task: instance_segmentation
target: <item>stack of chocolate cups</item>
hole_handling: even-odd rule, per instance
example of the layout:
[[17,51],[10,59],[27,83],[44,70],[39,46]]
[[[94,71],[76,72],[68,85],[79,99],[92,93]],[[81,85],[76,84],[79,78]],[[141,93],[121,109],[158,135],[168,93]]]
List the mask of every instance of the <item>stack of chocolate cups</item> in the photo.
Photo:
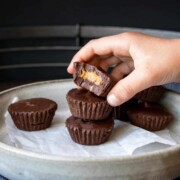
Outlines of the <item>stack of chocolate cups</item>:
[[71,112],[72,116],[67,119],[66,122],[66,126],[73,141],[80,144],[87,145],[96,145],[101,144],[107,141],[109,138],[113,129],[114,125],[114,121],[113,117],[111,117],[112,108],[107,102],[105,98],[99,97],[95,95],[89,91],[85,89],[71,89],[67,94],[66,98]]
[[106,99],[107,94],[111,89],[114,86],[115,82],[112,77],[101,69],[100,69],[95,66],[86,63],[80,62],[74,62],[74,70],[73,77],[75,83],[83,89],[74,89],[70,90],[67,94],[67,100],[72,116],[66,120],[66,125],[70,134],[72,139],[77,143],[85,145],[97,145],[106,142],[109,138],[114,127],[114,119],[112,116],[112,112],[113,108],[109,105]]

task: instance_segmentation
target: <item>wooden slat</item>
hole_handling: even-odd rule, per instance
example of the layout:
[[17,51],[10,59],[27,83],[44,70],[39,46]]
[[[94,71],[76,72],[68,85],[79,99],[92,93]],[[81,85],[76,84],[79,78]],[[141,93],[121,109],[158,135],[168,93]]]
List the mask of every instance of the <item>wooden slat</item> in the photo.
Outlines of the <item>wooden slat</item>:
[[85,38],[95,38],[110,35],[116,34],[129,31],[133,31],[141,32],[152,35],[161,37],[178,38],[180,37],[180,33],[178,32],[169,31],[161,30],[145,29],[137,28],[121,27],[101,26],[90,26],[70,25],[65,26],[61,25],[63,26],[46,26],[26,27],[22,27],[4,28],[0,28],[0,39],[7,39],[28,38],[74,38],[78,37]]
[[33,64],[29,63],[31,64],[18,64],[8,65],[0,66],[0,70],[16,69],[25,68],[37,68],[42,67],[40,68],[46,67],[50,67],[48,68],[55,67],[66,67],[70,64],[68,63],[31,63]]
[[0,39],[2,40],[7,39],[11,39],[28,38],[61,38],[59,37],[68,38],[72,38],[78,36],[79,31],[79,27],[75,25],[73,26],[45,26],[27,27],[22,27],[4,28],[0,28]]
[[160,37],[175,38],[180,38],[180,33],[178,32],[168,31],[164,30],[160,30],[146,29],[138,28],[120,27],[102,26],[81,26],[80,31],[80,37],[83,38],[96,38],[104,36],[113,35],[125,32],[140,32],[151,35]]
[[18,47],[4,48],[0,48],[0,53],[3,52],[11,52],[26,51],[51,51],[55,50],[53,51],[65,50],[69,51],[70,50],[75,50],[75,51],[80,49],[80,47],[76,46],[34,46],[32,47]]

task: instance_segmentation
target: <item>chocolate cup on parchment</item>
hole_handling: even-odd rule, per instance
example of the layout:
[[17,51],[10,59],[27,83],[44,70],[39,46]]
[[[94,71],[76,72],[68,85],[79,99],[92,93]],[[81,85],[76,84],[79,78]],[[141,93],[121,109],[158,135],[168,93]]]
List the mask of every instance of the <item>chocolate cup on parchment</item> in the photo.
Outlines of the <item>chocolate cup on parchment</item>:
[[83,121],[82,119],[71,116],[66,121],[66,126],[73,141],[79,144],[86,145],[98,145],[106,142],[109,138],[111,134],[114,127],[114,121],[112,117],[107,117],[109,118],[99,121]]
[[137,126],[150,131],[156,131],[161,130],[167,127],[169,123],[173,120],[173,118],[172,114],[158,104],[143,102],[145,103],[140,104],[136,107],[131,108],[127,113],[131,123]]
[[138,99],[139,100],[151,102],[158,102],[163,96],[166,91],[166,89],[164,87],[160,86],[155,86],[151,87],[140,92],[135,95],[134,98]]
[[131,107],[138,105],[138,100],[134,98],[131,99],[120,105],[113,108],[113,114],[114,118],[119,120],[128,121],[128,117],[127,112]]
[[13,121],[17,128],[22,130],[29,131],[36,131],[48,128],[50,126],[56,110],[57,108],[57,103],[49,99],[43,98],[33,98],[31,99],[21,100],[15,103],[9,105],[8,110],[11,116]]

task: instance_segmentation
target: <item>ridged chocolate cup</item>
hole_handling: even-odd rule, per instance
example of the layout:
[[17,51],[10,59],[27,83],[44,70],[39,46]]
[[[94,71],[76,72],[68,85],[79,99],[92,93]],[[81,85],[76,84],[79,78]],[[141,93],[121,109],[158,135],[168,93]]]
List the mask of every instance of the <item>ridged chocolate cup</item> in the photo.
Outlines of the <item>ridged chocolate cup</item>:
[[73,116],[76,117],[80,118],[84,120],[99,120],[106,119],[110,114],[112,110],[112,108],[104,98],[98,97],[93,94],[90,92],[84,89],[73,89],[68,92],[66,97],[68,102],[69,108]]
[[52,121],[56,110],[57,108],[57,104],[53,101],[48,99],[42,98],[34,98],[30,99],[22,100],[21,101],[11,104],[8,108],[8,110],[11,116],[13,121],[17,128],[22,130],[29,131],[36,131],[48,128],[49,127],[50,127]]
[[128,111],[128,116],[132,124],[147,130],[152,131],[156,131],[161,130],[167,127],[170,122],[172,121],[173,117],[170,113],[159,105],[154,105],[147,103],[146,102],[143,106],[132,108],[132,109]]
[[73,141],[79,144],[86,145],[98,145],[106,142],[109,138],[112,132],[114,125],[114,121],[112,117],[106,119],[101,121],[83,121],[82,119],[71,116],[66,121],[66,126]]
[[132,124],[147,130],[152,131],[156,131],[161,130],[167,127],[167,126],[170,122],[172,119],[170,117],[164,116],[161,117],[157,116],[149,117],[149,118],[146,116],[142,116],[139,115],[135,116],[131,116],[131,122]]
[[128,121],[127,111],[133,106],[136,106],[138,104],[138,100],[133,98],[128,101],[120,105],[113,108],[113,115],[115,119],[123,120],[124,121]]
[[166,91],[164,87],[160,86],[154,86],[152,87],[151,87],[140,92],[135,95],[134,98],[138,99],[139,100],[151,102],[158,102],[162,97]]

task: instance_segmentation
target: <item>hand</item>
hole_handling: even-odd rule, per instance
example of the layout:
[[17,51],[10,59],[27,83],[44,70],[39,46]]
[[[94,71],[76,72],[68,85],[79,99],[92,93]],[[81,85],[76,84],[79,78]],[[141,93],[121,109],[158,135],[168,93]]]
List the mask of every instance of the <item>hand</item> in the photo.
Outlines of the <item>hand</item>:
[[132,32],[128,32],[117,35],[106,37],[101,38],[91,41],[84,46],[73,58],[68,68],[68,73],[73,73],[73,62],[87,62],[94,65],[99,66],[105,70],[107,70],[110,66],[114,67],[111,74],[118,82],[112,89],[109,93],[107,97],[108,102],[113,106],[119,105],[131,98],[137,93],[145,89],[155,85],[160,85],[171,82],[180,82],[180,39],[165,39],[151,36],[140,33]]

